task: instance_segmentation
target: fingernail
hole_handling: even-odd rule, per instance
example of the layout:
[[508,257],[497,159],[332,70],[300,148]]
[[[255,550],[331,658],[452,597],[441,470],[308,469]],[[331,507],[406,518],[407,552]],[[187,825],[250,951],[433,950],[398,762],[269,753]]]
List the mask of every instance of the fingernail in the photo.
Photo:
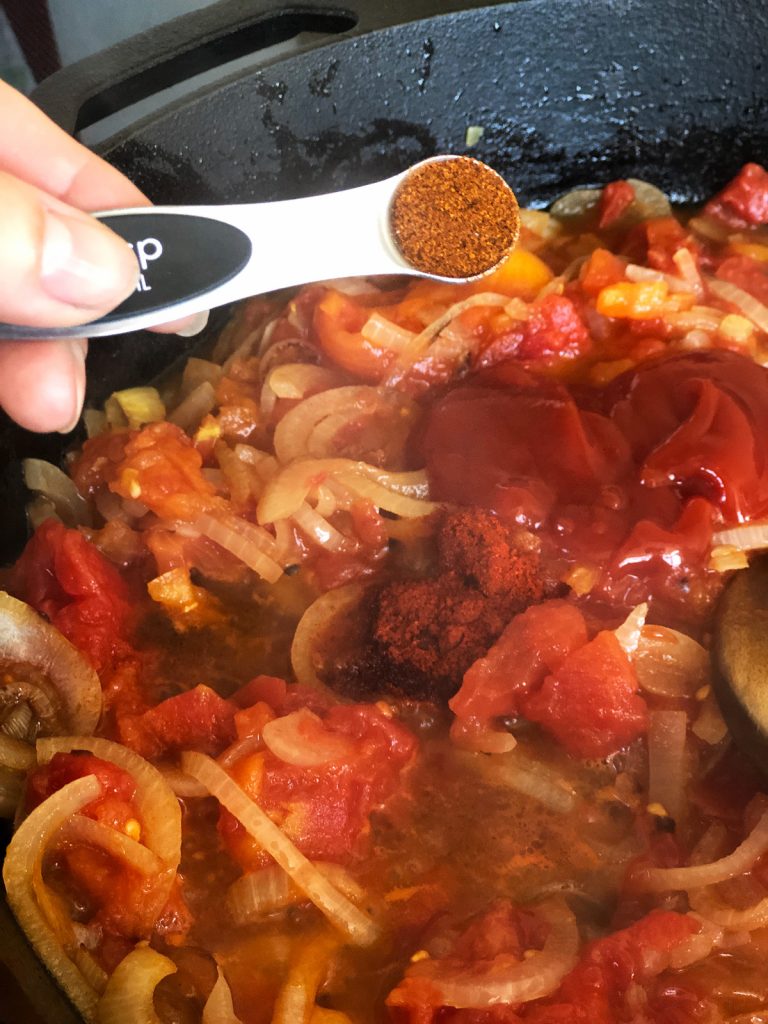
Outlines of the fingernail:
[[73,396],[75,411],[73,417],[69,423],[57,431],[62,434],[67,434],[73,431],[79,422],[84,401],[85,383],[85,359],[87,351],[87,341],[83,339],[73,339],[60,342],[69,352],[72,366]]
[[81,219],[47,211],[44,230],[41,266],[41,285],[50,297],[73,306],[89,310],[107,310],[113,308],[130,295],[138,281],[138,264],[128,245],[95,220]]
[[207,325],[209,318],[209,311],[204,311],[190,317],[186,326],[182,329],[180,329],[175,332],[178,336],[186,338],[193,337],[201,332]]

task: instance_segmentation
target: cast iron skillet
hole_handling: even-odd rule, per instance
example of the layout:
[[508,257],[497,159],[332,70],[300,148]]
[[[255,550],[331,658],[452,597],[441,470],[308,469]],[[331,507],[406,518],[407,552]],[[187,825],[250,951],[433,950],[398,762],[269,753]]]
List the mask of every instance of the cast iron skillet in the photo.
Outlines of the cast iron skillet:
[[[362,184],[393,173],[435,152],[464,153],[467,126],[482,125],[485,133],[470,153],[489,162],[508,178],[523,203],[543,203],[570,188],[630,175],[654,181],[678,201],[698,201],[722,185],[746,160],[768,160],[768,6],[758,0],[519,0],[462,10],[462,0],[353,0],[341,6],[314,0],[286,7],[277,0],[225,0],[57,73],[41,85],[34,98],[58,123],[92,141],[157,202],[266,201]],[[147,381],[191,349],[188,342],[145,334],[92,344],[88,399],[98,403],[114,388]],[[0,497],[6,516],[0,559],[13,559],[25,537],[20,459],[31,454],[56,460],[71,439],[33,436],[6,423],[0,427]],[[0,921],[0,952],[48,1024],[73,1024],[78,1019],[16,938],[6,910]],[[150,112],[130,106],[166,89]],[[0,976],[0,1021],[10,998]],[[8,1023],[23,1018],[8,1008]],[[208,79],[189,76],[207,69]]]

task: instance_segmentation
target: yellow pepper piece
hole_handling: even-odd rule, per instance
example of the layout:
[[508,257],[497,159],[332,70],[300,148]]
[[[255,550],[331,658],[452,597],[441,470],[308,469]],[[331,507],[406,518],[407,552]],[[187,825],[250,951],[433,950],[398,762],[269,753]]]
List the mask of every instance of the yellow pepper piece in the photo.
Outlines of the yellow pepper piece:
[[528,300],[532,300],[547,283],[552,279],[553,275],[547,265],[538,257],[524,249],[514,249],[499,267],[489,275],[479,280],[473,287],[474,291],[495,292]]
[[177,567],[150,581],[147,586],[149,596],[155,601],[163,606],[177,632],[185,632],[187,629],[218,625],[226,620],[219,601],[204,589],[193,585],[187,570]]
[[605,287],[598,294],[596,304],[597,311],[603,315],[615,318],[642,320],[653,319],[688,308],[694,303],[694,296],[689,293],[679,292],[670,294],[666,281],[649,281],[647,282],[622,282]]
[[732,242],[728,248],[737,254],[749,257],[760,262],[768,262],[768,245],[753,243]]

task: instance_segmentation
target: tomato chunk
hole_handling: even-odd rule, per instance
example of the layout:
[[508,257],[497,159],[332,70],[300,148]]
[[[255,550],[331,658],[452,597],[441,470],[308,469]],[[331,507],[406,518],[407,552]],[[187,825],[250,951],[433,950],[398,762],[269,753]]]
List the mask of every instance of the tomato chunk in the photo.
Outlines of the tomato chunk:
[[724,189],[709,201],[704,208],[705,213],[722,221],[730,228],[736,230],[768,223],[768,172],[761,166],[755,163],[746,163],[734,179],[726,185]]
[[13,568],[11,588],[14,593],[44,615],[77,647],[87,656],[99,673],[110,667],[116,658],[130,651],[128,640],[132,620],[128,588],[117,570],[79,531],[67,528],[53,518],[40,525]]
[[647,705],[637,693],[638,684],[634,670],[626,654],[611,631],[602,631],[591,641],[568,655],[558,668],[544,682],[540,690],[525,701],[524,714],[528,719],[538,722],[572,755],[585,758],[606,756],[624,747],[647,729]]
[[235,706],[207,686],[199,685],[186,692],[167,699],[138,716],[126,715],[119,719],[118,726],[121,741],[147,758],[156,758],[173,751],[196,750],[210,754],[217,754],[235,739]]
[[627,180],[617,180],[607,184],[603,189],[600,198],[598,228],[602,230],[608,228],[621,218],[623,214],[631,205],[635,198],[635,189]]

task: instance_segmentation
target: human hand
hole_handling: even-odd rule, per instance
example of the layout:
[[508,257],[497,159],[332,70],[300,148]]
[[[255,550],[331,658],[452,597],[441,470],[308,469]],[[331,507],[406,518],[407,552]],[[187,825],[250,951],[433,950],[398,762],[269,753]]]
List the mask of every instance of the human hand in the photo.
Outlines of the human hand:
[[[86,213],[90,211],[150,204],[148,199],[118,171],[75,141],[18,92],[0,81],[0,321],[33,326],[71,326],[94,320],[118,305],[134,290],[138,279],[138,261],[124,241]],[[23,427],[39,432],[72,430],[78,421],[84,398],[86,339],[73,340],[0,341],[0,406]],[[192,318],[164,326],[161,330],[191,335],[203,327],[204,319]]]

